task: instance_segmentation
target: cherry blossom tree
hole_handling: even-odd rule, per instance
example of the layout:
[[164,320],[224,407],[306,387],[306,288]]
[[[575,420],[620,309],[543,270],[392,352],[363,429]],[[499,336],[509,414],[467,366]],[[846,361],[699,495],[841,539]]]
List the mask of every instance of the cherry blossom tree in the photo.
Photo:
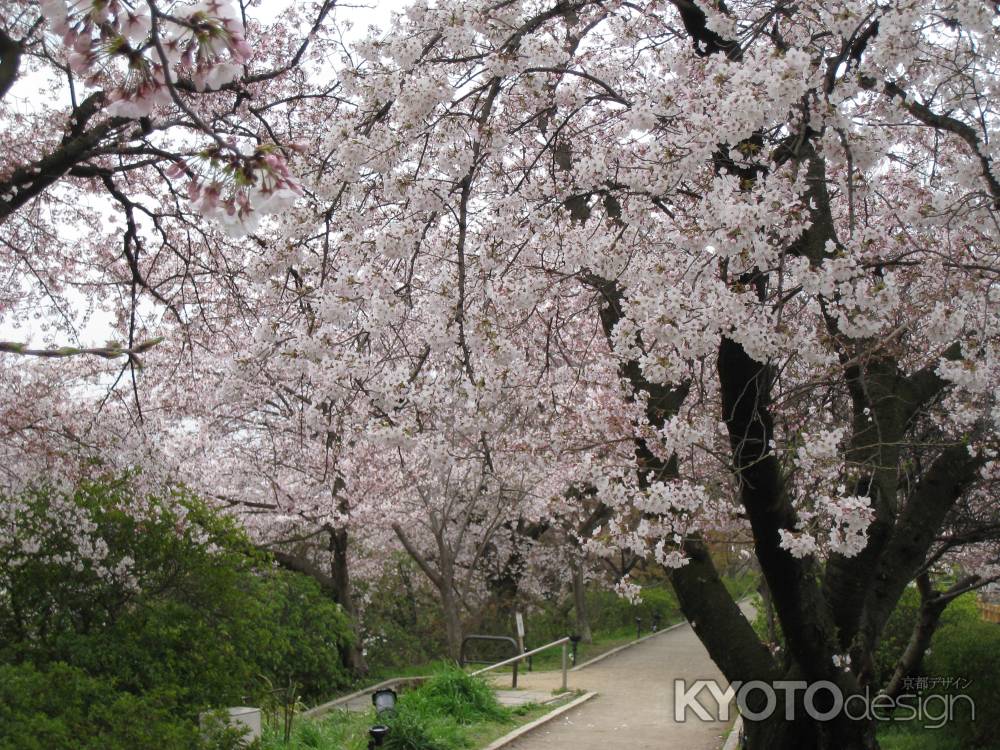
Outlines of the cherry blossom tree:
[[[995,151],[996,8],[982,3],[939,2],[795,7],[765,1],[714,5],[680,1],[648,4],[415,4],[390,34],[360,49],[366,59],[344,78],[372,128],[346,127],[337,138],[326,190],[339,201],[363,195],[365,226],[326,234],[351,253],[365,289],[380,292],[357,305],[395,329],[412,310],[413,333],[400,339],[454,352],[477,388],[521,372],[503,358],[503,343],[523,340],[527,319],[591,342],[582,359],[616,363],[635,453],[631,467],[601,466],[593,482],[609,505],[637,522],[615,524],[617,544],[646,549],[676,570],[673,581],[685,610],[717,663],[731,679],[826,678],[850,694],[868,687],[879,634],[905,586],[918,574],[952,508],[982,482],[995,445],[995,274],[997,190]],[[701,536],[724,516],[728,500],[745,516],[789,646],[784,663],[763,649],[720,581]],[[749,740],[754,747],[872,747],[873,727],[842,718],[824,725],[802,721],[750,723]],[[288,227],[303,241],[318,225],[305,216]]]
[[[873,655],[892,610],[910,581],[921,581],[930,613],[958,590],[935,593],[924,576],[940,560],[989,555],[996,455],[1000,172],[997,162],[998,5],[980,0],[801,3],[767,0],[419,2],[382,32],[345,42],[326,2],[293,12],[259,52],[243,40],[255,27],[228,4],[19,3],[3,11],[3,125],[12,149],[0,177],[5,261],[16,281],[2,308],[22,317],[40,299],[58,322],[72,278],[115,314],[122,351],[161,337],[138,376],[130,357],[134,445],[155,444],[163,469],[240,501],[273,495],[262,523],[343,518],[382,518],[442,582],[447,559],[468,571],[503,522],[581,517],[581,507],[601,508],[581,542],[589,554],[643,557],[669,569],[682,609],[729,680],[829,679],[850,695],[874,688]],[[749,534],[788,646],[777,658],[761,643],[720,580],[705,539],[737,523]],[[874,726],[842,717],[820,724],[799,711],[797,719],[747,722],[750,748],[874,748]],[[23,63],[55,72],[73,105],[24,112],[8,107]],[[511,495],[540,505],[508,512]],[[466,584],[453,578],[438,589],[449,596]],[[475,528],[469,547],[450,534]],[[105,196],[110,211],[78,196]]]

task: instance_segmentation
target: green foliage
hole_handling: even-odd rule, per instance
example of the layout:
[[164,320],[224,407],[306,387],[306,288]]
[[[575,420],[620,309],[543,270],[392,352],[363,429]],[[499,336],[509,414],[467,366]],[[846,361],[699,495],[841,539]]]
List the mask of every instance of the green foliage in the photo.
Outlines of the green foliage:
[[484,730],[513,723],[513,713],[499,705],[493,692],[484,680],[469,676],[452,664],[442,668],[419,687],[401,692],[394,713],[377,719],[372,711],[364,713],[336,712],[318,721],[301,721],[294,727],[291,740],[286,746],[273,731],[265,738],[264,749],[271,750],[358,750],[365,747],[368,728],[377,721],[386,724],[390,730],[384,745],[388,750],[461,750],[474,746],[473,737]]
[[[20,682],[30,687],[50,680],[55,689],[62,674],[72,699],[47,703],[43,689],[25,691],[25,698],[6,707],[17,714],[0,723],[0,744],[8,731],[51,733],[46,749],[73,748],[99,737],[106,747],[195,747],[189,735],[172,735],[196,726],[198,714],[207,708],[265,702],[267,689],[300,685],[299,695],[306,699],[325,697],[349,681],[339,655],[351,635],[346,617],[310,578],[273,569],[232,520],[214,513],[202,501],[181,492],[161,499],[135,495],[126,480],[82,485],[73,496],[43,489],[9,501],[17,509],[15,532],[28,542],[29,554],[0,559],[0,664],[18,665]],[[105,544],[106,552],[96,565],[80,557],[81,536],[71,526],[78,523],[86,532],[85,544]],[[138,727],[119,717],[147,716]]]
[[400,695],[395,712],[384,721],[390,730],[385,746],[391,750],[456,750],[467,746],[462,727],[487,722],[505,722],[511,720],[511,713],[500,705],[490,687],[480,678],[470,676],[453,665],[441,669],[422,685]]
[[493,691],[481,677],[473,677],[454,665],[450,665],[437,672],[424,684],[415,690],[403,694],[400,700],[400,707],[412,708],[426,716],[448,716],[458,724],[471,724],[483,721],[504,721],[510,717],[509,712],[499,704]]
[[422,575],[408,558],[401,558],[376,581],[370,584],[359,583],[359,598],[366,601],[363,618],[363,642],[369,667],[373,675],[397,675],[416,664],[422,665],[439,658],[447,652],[439,601],[423,582]]
[[932,647],[925,660],[927,674],[933,678],[961,679],[970,683],[960,689],[936,687],[935,692],[953,695],[960,692],[971,697],[975,706],[975,721],[967,701],[955,701],[956,715],[954,723],[948,725],[948,731],[959,737],[966,748],[1000,748],[995,729],[995,719],[1000,713],[1000,625],[968,617],[968,613],[958,609],[958,615],[952,621],[942,624],[932,640]]
[[430,715],[420,710],[412,704],[406,706],[401,704],[399,710],[392,716],[387,719],[386,724],[390,729],[384,745],[388,750],[456,750],[466,745],[457,725],[446,716]]
[[278,688],[292,683],[301,686],[300,697],[307,701],[323,699],[347,685],[350,678],[342,663],[341,653],[349,645],[352,635],[349,621],[343,610],[309,577],[283,571],[273,571],[255,579],[255,600],[260,608],[254,636],[256,647],[256,670],[267,677]]
[[912,586],[905,589],[883,631],[878,649],[875,655],[875,684],[883,686],[891,676],[906,647],[918,618],[920,609],[920,599],[918,591]]
[[[883,631],[879,647],[875,655],[875,664],[876,684],[883,685],[891,676],[909,640],[920,612],[920,597],[916,588],[908,587],[898,602]],[[939,623],[939,629],[948,625],[975,622],[980,619],[974,594],[967,594],[951,602],[942,614]]]
[[[634,636],[636,631],[636,617],[640,618],[642,631],[647,633],[651,631],[654,615],[659,615],[661,627],[665,627],[680,616],[680,608],[672,588],[664,585],[651,585],[642,587],[639,603],[633,603],[612,591],[596,589],[589,589],[586,593],[588,612],[592,631],[596,637],[605,636]],[[571,609],[566,610],[551,606],[528,613],[526,627],[529,646],[538,646],[572,634],[576,631],[575,615]],[[503,625],[498,625],[493,632],[503,632]]]
[[138,696],[116,689],[110,680],[93,678],[81,670],[61,663],[52,663],[44,672],[29,664],[0,666],[0,750],[55,750],[61,748],[80,750],[132,750],[136,748],[161,748],[165,750],[185,750],[212,746],[201,737],[194,722],[175,714],[176,706],[170,693],[156,692]]
[[321,719],[315,720],[299,720],[293,725],[293,729],[289,742],[285,743],[280,733],[274,729],[265,730],[261,750],[364,750],[367,746],[367,731],[373,720],[371,713],[335,711]]
[[934,730],[925,729],[914,723],[885,723],[879,726],[878,738],[881,750],[966,750],[959,738],[946,729]]

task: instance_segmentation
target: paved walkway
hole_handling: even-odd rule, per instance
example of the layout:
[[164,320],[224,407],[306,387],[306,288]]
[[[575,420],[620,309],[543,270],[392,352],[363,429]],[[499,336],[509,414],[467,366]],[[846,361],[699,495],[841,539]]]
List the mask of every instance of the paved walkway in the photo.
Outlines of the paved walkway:
[[[728,728],[727,724],[701,722],[690,716],[686,723],[678,723],[673,720],[674,679],[721,679],[721,675],[688,624],[658,635],[589,666],[569,674],[569,688],[599,692],[598,696],[535,730],[507,747],[515,750],[719,750]],[[527,691],[550,691],[560,685],[560,672],[522,673],[519,681]],[[712,705],[706,689],[704,701],[707,707]]]

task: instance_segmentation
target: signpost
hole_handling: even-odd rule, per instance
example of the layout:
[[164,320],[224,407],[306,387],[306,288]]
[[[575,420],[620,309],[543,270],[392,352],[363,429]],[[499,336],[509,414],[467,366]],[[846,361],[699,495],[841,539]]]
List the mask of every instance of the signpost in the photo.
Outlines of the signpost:
[[[522,654],[526,651],[524,639],[525,637],[525,630],[523,617],[520,612],[515,612],[515,620],[519,652]],[[530,662],[528,668],[530,672]]]

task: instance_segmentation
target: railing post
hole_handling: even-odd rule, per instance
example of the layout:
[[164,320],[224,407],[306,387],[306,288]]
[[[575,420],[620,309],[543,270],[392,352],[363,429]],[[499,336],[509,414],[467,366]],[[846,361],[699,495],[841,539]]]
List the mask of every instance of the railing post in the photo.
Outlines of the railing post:
[[568,661],[567,644],[564,640],[562,644],[562,691],[567,691],[567,665]]
[[519,662],[515,661],[512,666],[512,688],[517,688],[518,666]]

